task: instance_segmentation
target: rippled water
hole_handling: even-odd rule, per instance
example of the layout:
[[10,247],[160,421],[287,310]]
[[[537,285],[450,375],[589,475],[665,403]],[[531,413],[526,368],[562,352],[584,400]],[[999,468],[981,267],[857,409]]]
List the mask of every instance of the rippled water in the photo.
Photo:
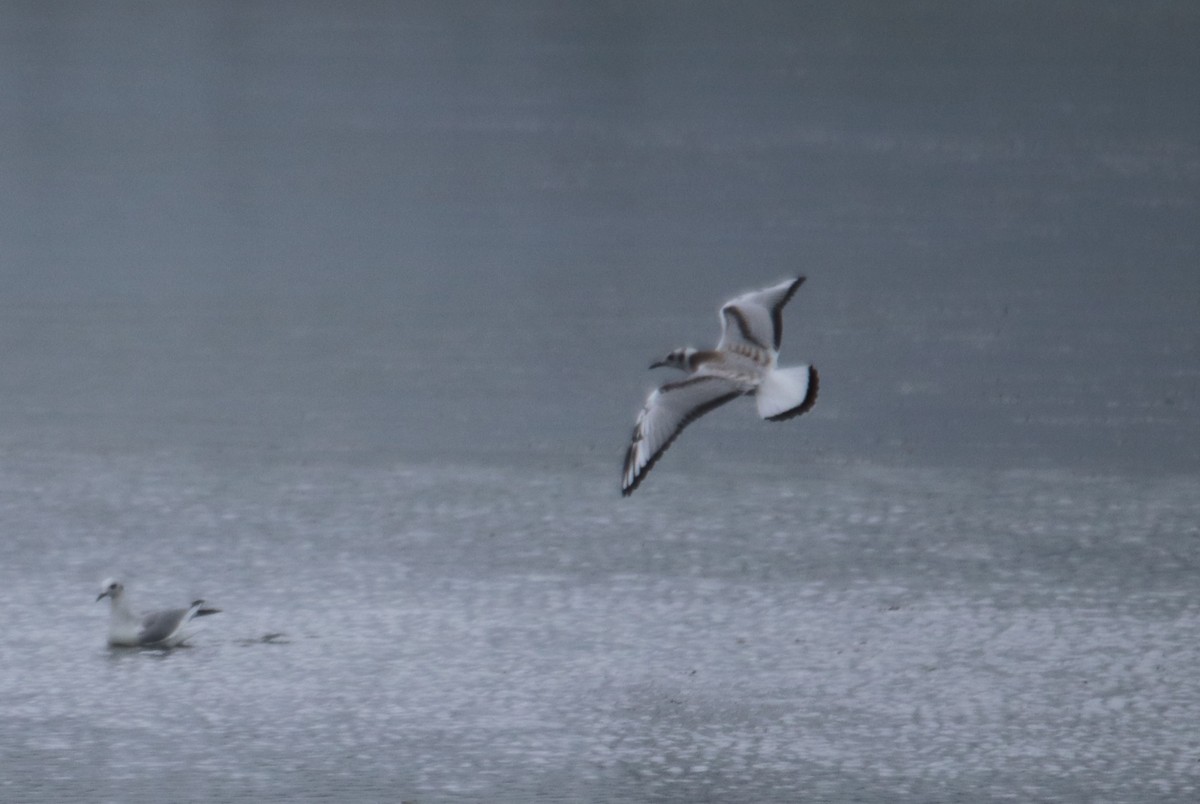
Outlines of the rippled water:
[[[1191,3],[831,5],[416,3],[101,5],[6,7],[0,28],[1,234],[0,243],[0,801],[299,801],[1190,802],[1200,798],[1197,553],[1200,545],[1200,297],[1195,49],[1200,19]],[[717,338],[716,307],[732,294],[801,273],[810,279],[784,313],[783,363],[813,361],[823,376],[818,406],[798,421],[769,426],[736,402],[692,425],[630,500],[618,495],[621,449],[654,377],[643,368],[671,348]],[[181,651],[109,651],[99,580],[122,576],[136,605],[165,608],[202,597],[221,609]]]
[[[1200,506],[1192,480],[1128,482],[1021,473],[985,476],[863,468],[810,472],[798,484],[760,476],[743,479],[732,498],[711,479],[661,477],[666,493],[693,492],[689,506],[665,506],[662,495],[624,505],[583,471],[513,477],[495,469],[429,466],[277,468],[230,485],[224,468],[160,459],[44,463],[59,480],[52,489],[4,474],[6,498],[27,500],[20,510],[56,511],[52,526],[16,528],[4,574],[6,680],[3,684],[5,795],[19,800],[250,800],[335,798],[361,800],[832,800],[1186,800],[1197,793],[1200,613],[1193,589]],[[202,593],[222,609],[183,651],[110,651],[102,646],[106,604],[92,605],[92,579],[118,555],[132,592],[148,604],[172,604]]]

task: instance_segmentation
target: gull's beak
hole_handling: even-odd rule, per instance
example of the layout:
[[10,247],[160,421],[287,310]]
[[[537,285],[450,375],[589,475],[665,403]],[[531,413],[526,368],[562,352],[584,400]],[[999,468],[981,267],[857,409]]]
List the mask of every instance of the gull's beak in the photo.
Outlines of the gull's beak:
[[98,602],[109,595],[109,592],[106,590],[101,593],[100,593],[96,599],[96,602]]
[[649,367],[649,369],[653,369],[661,367],[664,367],[668,365],[665,361],[661,360],[652,363]]

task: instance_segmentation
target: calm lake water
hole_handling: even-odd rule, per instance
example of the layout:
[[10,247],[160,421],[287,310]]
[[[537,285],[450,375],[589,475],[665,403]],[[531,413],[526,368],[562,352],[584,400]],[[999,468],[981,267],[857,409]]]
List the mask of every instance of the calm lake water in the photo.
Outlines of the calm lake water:
[[[243,3],[7,5],[0,12],[0,178],[0,523],[4,531],[0,578],[0,801],[776,802],[1195,801],[1200,795],[1200,574],[1200,283],[1197,212],[1200,178],[1200,13],[1189,3],[878,4]],[[757,421],[751,402],[734,403],[691,426],[628,501],[619,496],[620,459],[637,410],[659,376],[644,368],[675,346],[715,343],[718,306],[734,294],[801,273],[810,279],[785,311],[782,363],[814,362],[823,376],[817,408],[785,425]],[[109,651],[99,580],[122,576],[136,605],[165,608],[203,597],[222,610],[180,651]]]

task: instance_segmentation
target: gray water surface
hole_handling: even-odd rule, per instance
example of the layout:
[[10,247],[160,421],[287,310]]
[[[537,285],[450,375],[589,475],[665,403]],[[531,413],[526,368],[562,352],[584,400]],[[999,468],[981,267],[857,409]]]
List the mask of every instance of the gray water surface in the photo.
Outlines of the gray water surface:
[[[1197,557],[1200,535],[1200,271],[1196,271],[1200,174],[1199,15],[1190,3],[887,4],[215,3],[144,4],[5,4],[0,11],[0,284],[0,611],[0,801],[784,802],[1195,801],[1200,794]],[[823,379],[816,409],[787,424],[762,423],[740,399],[691,426],[628,501],[619,496],[620,454],[654,376],[644,367],[676,346],[714,343],[719,305],[734,294],[801,273],[810,278],[785,312],[782,363],[814,362]],[[181,651],[109,651],[98,581],[122,576],[136,606],[170,607],[202,597],[221,609]]]
[[[4,476],[6,496],[30,499],[48,523],[18,522],[18,570],[5,573],[7,682],[3,686],[6,796],[16,800],[157,800],[168,778],[171,800],[830,800],[1186,800],[1196,792],[1197,650],[1200,614],[1193,594],[1197,505],[1194,482],[1081,479],[1054,473],[978,476],[856,468],[804,473],[799,482],[759,475],[728,489],[718,479],[661,477],[661,493],[695,493],[698,503],[669,507],[660,495],[621,506],[585,472],[530,472],[516,482],[503,471],[468,467],[274,468],[230,483],[228,467],[145,458],[42,463],[57,478],[53,489]],[[167,654],[107,650],[86,582],[109,556],[119,556],[132,589],[149,602],[180,601],[202,593],[224,608],[186,648]]]

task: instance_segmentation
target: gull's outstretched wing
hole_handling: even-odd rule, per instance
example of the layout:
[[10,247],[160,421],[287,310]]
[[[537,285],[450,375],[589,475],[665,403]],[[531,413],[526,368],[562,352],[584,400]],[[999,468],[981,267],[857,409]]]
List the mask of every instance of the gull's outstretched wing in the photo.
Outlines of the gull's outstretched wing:
[[744,294],[728,302],[721,308],[722,336],[717,346],[718,350],[742,351],[739,347],[748,346],[770,352],[777,352],[781,344],[782,330],[782,310],[806,278],[802,276],[769,288]]
[[688,424],[708,412],[745,393],[746,389],[726,378],[707,374],[697,374],[681,381],[669,383],[652,392],[637,419],[631,442],[625,457],[622,481],[622,494],[627,497],[635,490],[649,471],[679,434]]

